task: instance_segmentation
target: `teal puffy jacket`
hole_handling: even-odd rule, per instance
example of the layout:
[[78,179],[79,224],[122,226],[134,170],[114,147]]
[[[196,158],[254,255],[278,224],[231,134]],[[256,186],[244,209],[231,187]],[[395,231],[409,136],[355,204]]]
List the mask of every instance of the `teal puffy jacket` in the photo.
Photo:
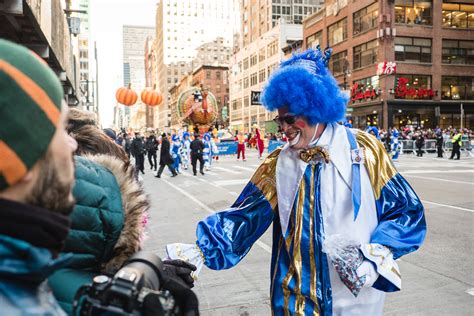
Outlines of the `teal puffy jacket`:
[[42,315],[55,316],[65,315],[52,294],[46,281],[38,285],[30,282],[23,284],[17,281],[26,275],[32,278],[40,280],[45,280],[53,272],[65,264],[68,259],[68,255],[62,256],[54,260],[51,253],[48,249],[36,247],[25,241],[17,239],[4,235],[0,235],[0,275],[2,276],[0,282],[0,315],[20,315],[24,316],[35,315]]
[[71,215],[72,228],[66,241],[64,252],[72,253],[72,258],[68,263],[67,267],[59,270],[49,278],[49,283],[55,296],[64,310],[70,314],[74,296],[80,286],[90,283],[94,276],[104,273],[112,274],[116,272],[131,255],[139,250],[149,205],[147,198],[139,184],[134,180],[132,168],[124,166],[123,162],[111,156],[101,155],[97,156],[75,157],[75,168],[76,182],[73,193],[76,200],[76,205]]

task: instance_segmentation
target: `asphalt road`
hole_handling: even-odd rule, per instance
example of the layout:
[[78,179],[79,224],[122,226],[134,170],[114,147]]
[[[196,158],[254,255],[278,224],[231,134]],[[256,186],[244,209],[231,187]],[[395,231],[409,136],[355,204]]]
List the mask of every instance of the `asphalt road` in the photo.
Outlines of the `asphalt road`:
[[[427,238],[419,251],[403,257],[399,264],[402,274],[402,291],[388,294],[385,303],[384,315],[474,315],[474,158],[463,156],[460,161],[436,158],[431,154],[420,158],[404,154],[395,165],[404,177],[408,180],[424,203],[428,228]],[[237,161],[235,157],[225,157],[213,164],[212,171],[195,177],[189,170],[173,179],[165,172],[161,179],[156,179],[148,169],[143,177],[146,190],[152,200],[151,218],[148,228],[148,238],[145,243],[145,249],[154,251],[164,258],[166,244],[176,242],[194,243],[196,223],[211,213],[228,208],[234,201],[260,163],[254,151],[249,151],[247,162]],[[270,315],[269,295],[271,228],[262,237],[240,264],[230,270],[212,271],[204,267],[194,289],[198,296],[202,315]]]

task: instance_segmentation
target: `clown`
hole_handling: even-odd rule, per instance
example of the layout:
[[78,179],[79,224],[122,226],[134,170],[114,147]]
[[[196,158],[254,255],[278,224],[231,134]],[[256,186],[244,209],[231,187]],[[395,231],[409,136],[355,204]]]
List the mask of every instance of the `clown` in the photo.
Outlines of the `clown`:
[[[270,111],[278,111],[276,121],[288,138],[288,142],[283,148],[273,151],[262,163],[233,205],[228,209],[209,216],[197,224],[197,241],[192,244],[173,244],[166,246],[170,258],[186,258],[200,267],[204,265],[211,269],[218,270],[231,268],[240,262],[273,222],[273,237],[270,297],[273,315],[382,315],[385,293],[401,290],[401,278],[396,259],[417,249],[423,242],[426,232],[426,226],[423,206],[414,191],[394,167],[381,142],[369,134],[337,124],[344,116],[348,99],[340,90],[336,81],[326,67],[331,52],[310,49],[284,61],[272,75],[262,93],[262,104]],[[334,247],[334,241],[344,241],[344,248]]]
[[205,133],[203,137],[204,148],[203,152],[203,156],[205,168],[208,172],[210,169],[212,164],[213,156],[218,154],[218,150],[216,145],[210,133]]
[[397,160],[399,155],[400,150],[399,145],[399,133],[397,129],[395,128],[392,132],[392,134],[390,138],[391,156],[392,160]]
[[188,132],[184,132],[182,136],[181,145],[182,143],[182,164],[184,169],[187,170],[189,165],[190,157],[190,143],[191,145],[190,135]]
[[172,138],[172,142],[170,150],[171,155],[173,159],[173,168],[179,173],[183,172],[182,171],[181,167],[182,159],[183,152],[182,145],[177,134],[173,134]]
[[264,141],[260,131],[257,125],[256,124],[254,125],[255,131],[255,135],[256,145],[258,152],[258,158],[261,159],[262,159],[262,157],[264,149]]

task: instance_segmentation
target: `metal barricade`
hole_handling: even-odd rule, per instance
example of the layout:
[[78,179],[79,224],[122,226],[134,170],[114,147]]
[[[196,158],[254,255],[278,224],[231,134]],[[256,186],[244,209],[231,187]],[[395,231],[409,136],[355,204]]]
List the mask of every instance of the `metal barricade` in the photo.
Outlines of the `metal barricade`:
[[424,145],[422,149],[423,150],[426,152],[435,152],[436,150],[436,140],[426,140]]
[[414,152],[415,150],[415,144],[413,140],[400,140],[399,142],[401,146],[401,151],[405,153],[406,152]]

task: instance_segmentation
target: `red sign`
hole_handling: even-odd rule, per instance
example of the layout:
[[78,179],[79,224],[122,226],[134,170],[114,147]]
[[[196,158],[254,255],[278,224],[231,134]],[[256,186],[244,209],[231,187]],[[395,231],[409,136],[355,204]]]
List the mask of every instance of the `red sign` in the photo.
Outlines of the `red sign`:
[[387,62],[386,61],[379,63],[377,66],[377,75],[390,75],[396,73],[396,62]]
[[380,95],[380,89],[375,89],[371,88],[367,89],[359,88],[359,86],[356,82],[352,87],[351,92],[351,98],[352,102],[363,100],[372,100],[376,98]]
[[407,85],[409,81],[408,79],[404,77],[400,77],[398,80],[398,84],[394,92],[396,98],[427,98],[425,97],[431,98],[436,95],[437,95],[437,91],[432,89],[418,88],[408,88]]

